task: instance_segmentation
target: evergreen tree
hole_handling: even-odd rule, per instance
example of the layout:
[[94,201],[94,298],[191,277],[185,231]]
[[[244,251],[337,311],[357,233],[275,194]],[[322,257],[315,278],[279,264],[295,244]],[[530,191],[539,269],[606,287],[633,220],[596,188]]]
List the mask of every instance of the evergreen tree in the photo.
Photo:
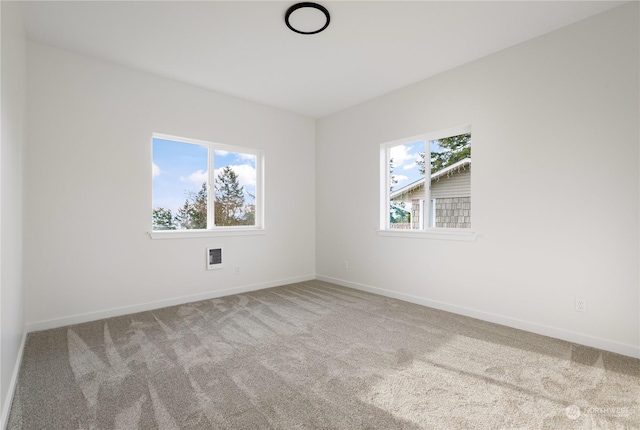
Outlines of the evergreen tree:
[[225,166],[218,175],[215,181],[215,226],[232,226],[245,224],[246,215],[245,212],[244,189],[239,183],[237,175],[230,166]]
[[171,210],[160,207],[153,209],[153,230],[175,230],[176,228]]
[[[231,167],[227,166],[218,174],[215,183],[215,214],[215,225],[222,226],[255,225],[255,204],[245,204],[244,187],[239,184],[238,177]],[[184,203],[177,211],[175,217],[169,209],[159,208],[153,208],[153,230],[195,229],[207,229],[207,199],[208,195],[206,183],[203,183],[201,189],[197,192],[188,192]],[[254,195],[248,194],[254,199]]]
[[[242,225],[255,225],[255,203],[250,203],[252,204],[247,204],[244,209],[244,213]],[[247,192],[248,196],[255,202],[255,195],[251,194],[252,193]]]
[[[403,218],[404,211],[395,204],[390,203],[389,213],[390,217],[390,223],[398,223],[405,222]],[[393,157],[389,161],[389,178],[390,194],[393,190],[393,186],[397,184],[398,182],[394,174],[393,166],[394,168],[393,161]]]
[[[470,133],[439,139],[437,142],[443,152],[431,152],[431,173],[434,173],[459,161],[471,157],[471,134]],[[425,174],[426,170],[425,165],[425,153],[420,154],[420,160],[416,161],[419,166],[420,174]]]
[[409,210],[405,206],[404,202],[400,202],[396,205],[392,204],[390,206],[390,224],[399,223],[409,223],[411,219],[411,214]]
[[201,188],[197,193],[193,192],[188,192],[183,206],[179,208],[175,220],[182,229],[207,229],[207,188],[206,183],[203,183]]
[[392,157],[389,161],[389,176],[390,192],[394,191],[393,190],[393,186],[398,183],[398,181],[393,173],[394,173],[393,167],[393,159]]

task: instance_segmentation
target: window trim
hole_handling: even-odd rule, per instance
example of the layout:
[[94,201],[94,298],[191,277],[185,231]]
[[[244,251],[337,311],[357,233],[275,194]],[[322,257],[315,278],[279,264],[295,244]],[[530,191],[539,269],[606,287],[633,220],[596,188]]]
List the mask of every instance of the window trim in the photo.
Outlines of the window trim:
[[387,237],[423,239],[446,240],[455,241],[474,242],[478,234],[472,231],[467,231],[468,229],[431,228],[424,230],[390,230],[377,230],[378,235]]
[[[207,208],[207,225],[212,227],[205,229],[175,230],[153,230],[153,220],[148,233],[151,239],[167,239],[188,238],[256,235],[266,234],[264,215],[264,167],[265,159],[264,152],[258,149],[219,143],[159,133],[152,133],[151,143],[152,155],[151,159],[153,163],[153,139],[160,139],[208,147]],[[214,226],[215,210],[208,210],[214,208],[215,193],[214,188],[215,178],[214,159],[216,150],[226,151],[236,153],[248,154],[256,156],[255,217],[255,224],[251,226]],[[153,198],[151,204],[153,211]],[[153,192],[153,182],[151,188]]]
[[266,235],[267,231],[262,228],[241,226],[232,228],[226,227],[219,227],[215,230],[194,230],[150,230],[148,233],[151,239],[174,239],[197,238],[219,237],[232,236],[243,236]]
[[[380,144],[380,211],[379,227],[377,231],[380,236],[417,238],[462,241],[474,241],[477,235],[472,229],[461,229],[426,227],[420,230],[395,230],[390,228],[389,212],[390,184],[389,166],[390,160],[390,148],[396,146],[412,142],[425,141],[425,149],[430,151],[429,142],[443,138],[472,132],[470,123],[437,131],[391,141]],[[432,201],[430,190],[426,192],[425,203]],[[431,176],[430,169],[426,168],[425,179]]]

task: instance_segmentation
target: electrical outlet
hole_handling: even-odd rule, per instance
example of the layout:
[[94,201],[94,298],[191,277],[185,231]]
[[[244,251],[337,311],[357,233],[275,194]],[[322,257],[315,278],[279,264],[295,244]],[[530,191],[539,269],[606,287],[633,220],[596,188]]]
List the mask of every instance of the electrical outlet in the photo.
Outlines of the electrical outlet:
[[575,298],[574,303],[574,307],[575,311],[580,312],[586,312],[587,310],[587,302],[585,299],[579,298]]
[[348,261],[346,260],[344,260],[343,263],[343,267],[344,269],[348,269],[349,267]]

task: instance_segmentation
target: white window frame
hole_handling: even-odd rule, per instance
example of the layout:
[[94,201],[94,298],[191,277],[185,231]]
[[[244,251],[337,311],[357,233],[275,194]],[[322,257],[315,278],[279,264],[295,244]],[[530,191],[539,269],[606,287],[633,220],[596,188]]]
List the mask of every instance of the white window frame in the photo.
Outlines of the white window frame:
[[[153,223],[148,233],[152,239],[167,239],[213,237],[228,236],[260,235],[267,234],[264,225],[264,152],[257,149],[212,142],[157,133],[152,133],[151,143],[154,138],[204,146],[208,148],[207,206],[207,229],[187,230],[153,230]],[[255,212],[255,226],[214,226],[214,204],[215,196],[214,185],[215,181],[214,160],[216,150],[238,153],[248,154],[256,156],[256,181]]]
[[[383,143],[380,146],[380,219],[378,232],[379,236],[418,238],[461,241],[474,241],[477,235],[472,229],[440,228],[430,227],[431,220],[427,223],[423,218],[421,222],[423,226],[423,230],[399,229],[391,229],[389,217],[390,183],[389,167],[390,161],[390,148],[400,145],[420,141],[425,141],[425,151],[430,152],[429,142],[448,137],[471,133],[471,125],[462,125],[433,132]],[[425,192],[424,205],[431,201],[431,190],[426,181],[431,175],[429,161],[429,157],[425,154]],[[422,210],[422,214],[427,214],[430,210]]]
[[430,211],[429,227],[431,228],[435,228],[436,208],[436,199],[432,198],[431,197],[429,205]]

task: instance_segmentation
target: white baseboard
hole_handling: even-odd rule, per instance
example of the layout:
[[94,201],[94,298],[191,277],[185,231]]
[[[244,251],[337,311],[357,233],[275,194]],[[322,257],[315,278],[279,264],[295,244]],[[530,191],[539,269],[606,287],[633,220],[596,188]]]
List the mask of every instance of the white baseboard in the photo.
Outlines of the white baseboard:
[[8,424],[9,414],[14,397],[16,388],[24,350],[28,332],[25,327],[15,364],[12,374],[7,393],[5,402],[2,408],[0,419],[0,429],[6,429]]
[[152,310],[158,309],[171,306],[237,294],[299,282],[307,281],[316,279],[316,275],[306,275],[297,277],[255,284],[192,295],[128,306],[92,312],[65,317],[35,322],[27,323],[26,328],[27,333],[55,328],[119,316]]
[[370,286],[325,276],[318,275],[316,279],[376,294],[462,315],[530,332],[555,338],[578,344],[592,347],[640,359],[640,347],[574,332],[518,319],[433,300]]
[[26,325],[25,333],[55,328],[107,318],[162,308],[192,302],[220,297],[316,279],[413,303],[458,314],[563,340],[612,352],[640,359],[640,348],[634,345],[622,343],[514,318],[424,298],[344,280],[320,275],[307,275],[298,277],[249,285],[199,294],[123,307],[30,323]]

